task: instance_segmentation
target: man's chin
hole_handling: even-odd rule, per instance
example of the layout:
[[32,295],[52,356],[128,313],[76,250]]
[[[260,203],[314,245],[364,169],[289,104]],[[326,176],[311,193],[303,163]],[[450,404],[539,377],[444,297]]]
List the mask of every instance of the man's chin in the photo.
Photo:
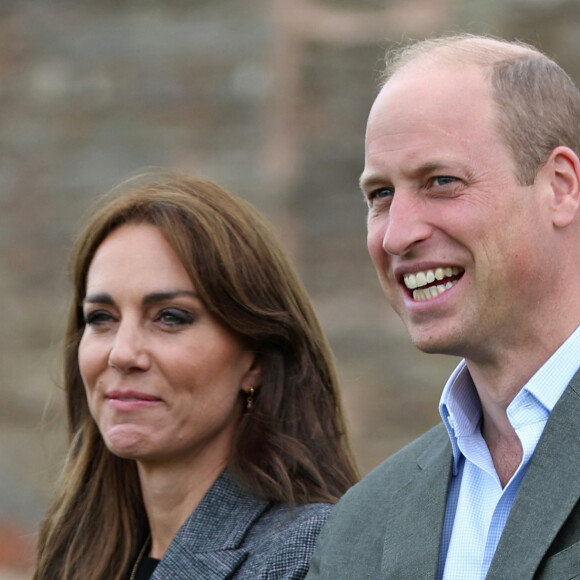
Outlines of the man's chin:
[[416,347],[421,351],[428,354],[440,354],[456,356],[460,356],[457,351],[459,350],[457,343],[458,341],[451,337],[442,335],[422,332],[415,332],[409,330],[411,340]]

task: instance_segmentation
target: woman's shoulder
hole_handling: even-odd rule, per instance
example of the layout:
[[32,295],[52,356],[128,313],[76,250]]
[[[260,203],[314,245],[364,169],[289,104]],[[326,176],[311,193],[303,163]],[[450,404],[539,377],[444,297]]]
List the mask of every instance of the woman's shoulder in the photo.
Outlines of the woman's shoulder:
[[311,555],[322,527],[330,515],[333,505],[325,503],[294,505],[279,503],[272,503],[255,522],[245,538],[244,547],[250,553],[239,578],[267,579],[300,579],[306,576]]
[[271,503],[261,516],[254,526],[254,530],[257,532],[261,529],[273,530],[278,533],[283,533],[287,534],[296,531],[310,529],[315,529],[322,526],[328,518],[334,505],[327,503],[320,503],[302,504],[294,505],[282,503]]

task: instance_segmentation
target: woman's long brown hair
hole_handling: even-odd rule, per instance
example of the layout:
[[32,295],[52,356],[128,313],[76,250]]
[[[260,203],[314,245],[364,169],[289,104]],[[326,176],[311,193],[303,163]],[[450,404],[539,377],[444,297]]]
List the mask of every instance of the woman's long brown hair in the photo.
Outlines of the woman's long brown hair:
[[257,391],[252,411],[243,414],[236,433],[228,469],[237,482],[252,495],[271,501],[291,503],[334,502],[359,478],[346,435],[332,355],[305,290],[266,221],[252,206],[210,182],[176,175],[144,176],[124,183],[121,194],[115,190],[91,216],[76,243],[70,260],[74,291],[65,343],[64,378],[71,443],[66,465],[54,499],[41,528],[34,580],[120,580],[124,578],[148,527],[135,462],[116,457],[108,451],[89,412],[77,361],[78,345],[85,326],[80,305],[85,296],[87,275],[94,253],[109,233],[124,223],[146,223],[159,227],[181,260],[205,306],[216,319],[239,336],[259,356],[263,379]]

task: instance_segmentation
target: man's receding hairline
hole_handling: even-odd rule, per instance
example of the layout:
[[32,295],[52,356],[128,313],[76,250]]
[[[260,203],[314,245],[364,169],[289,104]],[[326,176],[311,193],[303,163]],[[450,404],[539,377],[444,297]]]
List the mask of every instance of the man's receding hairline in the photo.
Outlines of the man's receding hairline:
[[425,62],[436,60],[445,61],[462,65],[472,64],[485,69],[503,61],[529,57],[550,60],[547,56],[531,45],[518,41],[508,42],[493,37],[466,35],[455,35],[423,40],[396,47],[387,52],[385,59],[385,67],[380,84],[381,89],[393,77],[398,73]]

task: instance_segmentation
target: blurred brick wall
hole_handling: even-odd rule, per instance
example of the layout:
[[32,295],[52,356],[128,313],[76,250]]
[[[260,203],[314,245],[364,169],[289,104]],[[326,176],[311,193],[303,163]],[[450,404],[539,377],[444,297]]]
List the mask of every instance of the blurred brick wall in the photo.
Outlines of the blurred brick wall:
[[365,208],[356,184],[362,168],[365,118],[376,92],[376,75],[384,49],[393,41],[457,29],[519,37],[537,43],[578,78],[578,1],[547,2],[452,0],[319,0],[313,5],[305,0],[223,0],[26,1],[0,2],[0,290],[5,305],[0,334],[0,579],[25,577],[35,526],[45,507],[61,463],[65,446],[59,383],[59,342],[66,314],[66,262],[68,249],[81,215],[98,194],[147,166],[165,166],[214,180],[254,203],[273,220],[305,281],[336,354],[355,447],[364,473],[438,420],[436,408],[441,387],[456,361],[417,352],[382,296],[365,248]]

